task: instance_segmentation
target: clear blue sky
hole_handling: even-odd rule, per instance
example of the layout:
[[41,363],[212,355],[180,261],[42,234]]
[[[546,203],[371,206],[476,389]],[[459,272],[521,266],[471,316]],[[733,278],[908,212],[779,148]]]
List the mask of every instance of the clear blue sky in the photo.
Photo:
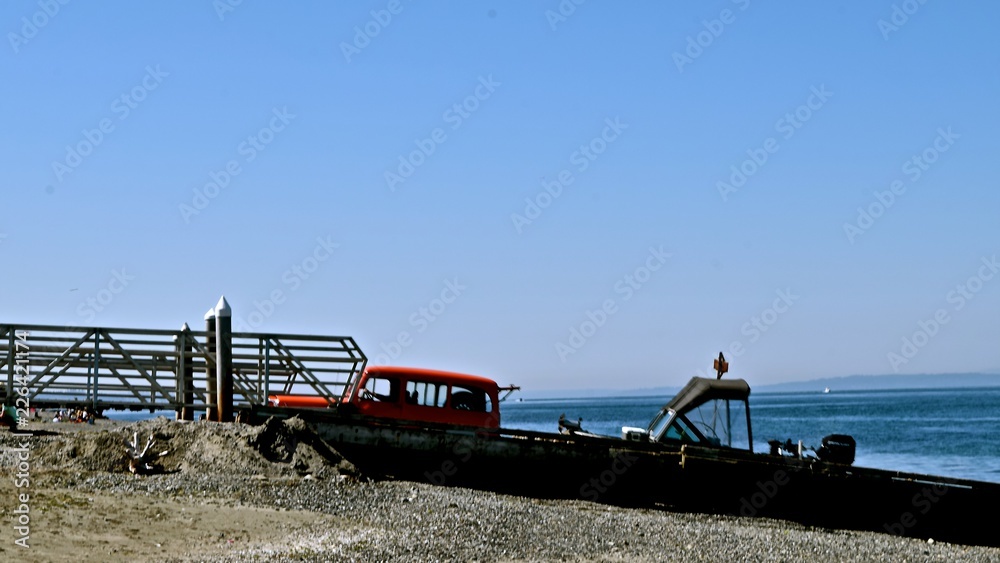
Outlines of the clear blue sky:
[[225,293],[243,330],[352,335],[374,361],[481,373],[531,389],[630,388],[682,384],[725,349],[734,374],[757,384],[851,374],[1000,371],[1000,273],[987,264],[1000,253],[1000,195],[995,166],[1000,147],[999,5],[961,3],[867,2],[782,4],[739,1],[667,3],[556,2],[245,2],[228,10],[224,1],[66,3],[9,1],[0,5],[2,116],[0,254],[4,264],[0,309],[2,322],[161,328],[200,327],[203,314]]

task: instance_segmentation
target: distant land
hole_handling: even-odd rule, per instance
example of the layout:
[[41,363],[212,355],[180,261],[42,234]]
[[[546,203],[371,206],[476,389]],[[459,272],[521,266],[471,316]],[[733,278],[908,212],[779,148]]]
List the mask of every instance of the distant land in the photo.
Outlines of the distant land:
[[1000,374],[970,373],[956,373],[951,374],[885,375],[855,375],[757,386],[752,389],[757,392],[799,392],[822,391],[827,387],[833,391],[857,391],[930,388],[931,389],[981,387],[1000,387]]
[[[1000,387],[1000,373],[953,373],[955,374],[873,375],[854,375],[763,385],[751,385],[753,393],[821,392],[829,386],[831,392],[910,389],[926,389],[985,387]],[[610,389],[548,390],[516,392],[509,400],[542,400],[572,398],[586,399],[608,397],[673,397],[681,388],[674,386],[618,390]]]

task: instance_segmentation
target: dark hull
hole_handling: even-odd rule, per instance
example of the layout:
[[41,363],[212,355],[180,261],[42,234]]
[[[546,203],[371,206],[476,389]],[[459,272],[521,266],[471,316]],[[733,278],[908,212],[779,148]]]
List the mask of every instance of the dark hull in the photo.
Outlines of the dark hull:
[[774,517],[822,527],[867,530],[974,545],[1000,546],[1000,537],[990,519],[980,517],[1000,505],[1000,484],[910,474],[716,448],[630,442],[613,438],[588,438],[512,430],[490,431],[366,420],[311,411],[262,411],[256,414],[300,415],[312,424],[320,436],[367,474],[538,497],[581,499],[630,506],[664,506],[677,510]]

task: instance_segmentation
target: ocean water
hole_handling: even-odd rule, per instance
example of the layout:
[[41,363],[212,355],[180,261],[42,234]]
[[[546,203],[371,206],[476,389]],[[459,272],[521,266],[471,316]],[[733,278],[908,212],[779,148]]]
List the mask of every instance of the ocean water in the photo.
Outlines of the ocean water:
[[[861,466],[995,482],[1000,482],[1000,388],[966,388],[874,391],[850,391],[825,393],[751,393],[750,405],[755,451],[767,453],[770,439],[802,441],[804,446],[820,447],[822,436],[833,434],[849,434],[857,440],[856,465]],[[626,397],[587,399],[516,400],[516,396],[501,404],[502,427],[551,432],[558,432],[557,420],[561,414],[574,421],[581,417],[583,429],[598,434],[620,436],[622,426],[645,427],[670,397]]]

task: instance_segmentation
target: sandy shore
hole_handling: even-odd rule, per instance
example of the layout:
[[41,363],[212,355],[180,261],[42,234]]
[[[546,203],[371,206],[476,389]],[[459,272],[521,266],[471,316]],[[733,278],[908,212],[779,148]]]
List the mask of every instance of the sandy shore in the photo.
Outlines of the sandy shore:
[[[1000,561],[1000,549],[933,543],[875,533],[816,529],[782,521],[622,508],[581,501],[542,500],[405,482],[373,482],[357,476],[352,466],[330,450],[310,445],[304,425],[274,423],[265,427],[173,422],[162,419],[130,424],[104,422],[94,425],[40,423],[33,437],[0,432],[0,469],[8,477],[0,481],[0,506],[5,524],[0,554],[22,561],[538,561]],[[127,472],[123,442],[134,434],[155,436],[158,448],[172,450],[163,460],[164,474],[137,477]],[[26,549],[14,542],[20,536],[14,529],[21,505],[27,503],[30,532]],[[19,447],[28,444],[28,486],[18,482]]]

